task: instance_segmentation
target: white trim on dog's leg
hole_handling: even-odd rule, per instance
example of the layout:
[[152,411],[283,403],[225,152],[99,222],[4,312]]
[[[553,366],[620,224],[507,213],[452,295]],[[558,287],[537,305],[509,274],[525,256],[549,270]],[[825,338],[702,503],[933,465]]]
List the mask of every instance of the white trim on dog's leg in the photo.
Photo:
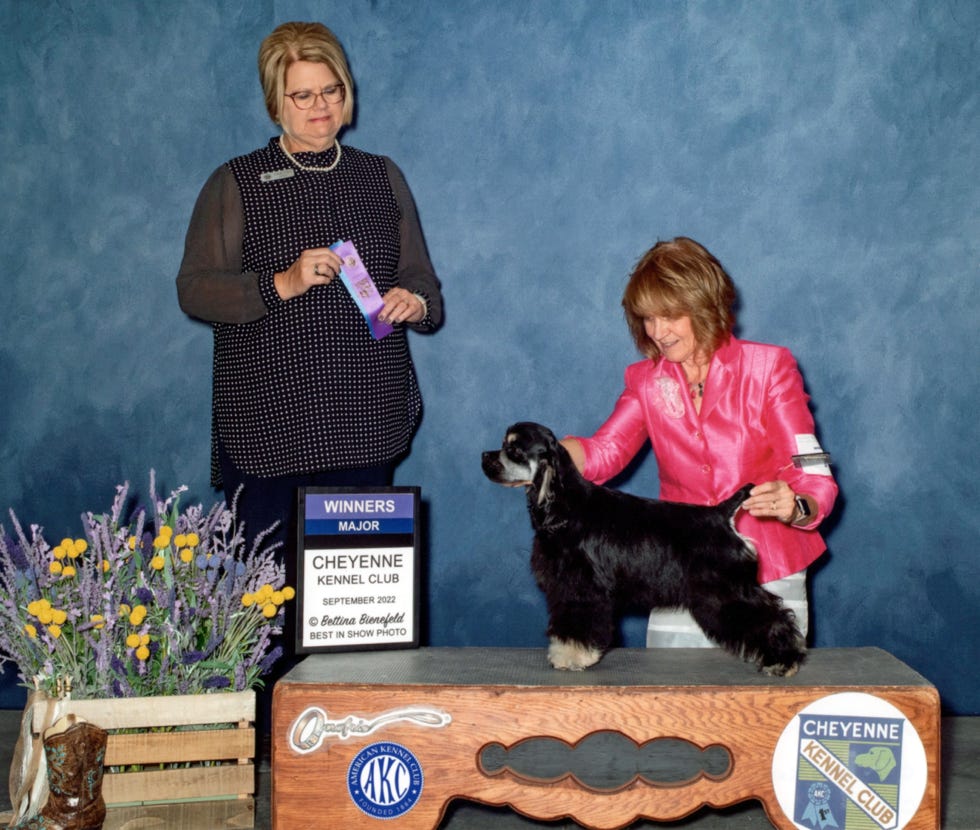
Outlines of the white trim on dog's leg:
[[548,652],[548,660],[555,669],[578,671],[583,670],[597,663],[602,656],[602,652],[596,648],[586,646],[579,642],[551,637]]
[[755,542],[749,537],[738,532],[735,527],[734,515],[730,522],[731,529],[739,539],[743,542],[745,551],[751,559],[758,561],[758,551]]

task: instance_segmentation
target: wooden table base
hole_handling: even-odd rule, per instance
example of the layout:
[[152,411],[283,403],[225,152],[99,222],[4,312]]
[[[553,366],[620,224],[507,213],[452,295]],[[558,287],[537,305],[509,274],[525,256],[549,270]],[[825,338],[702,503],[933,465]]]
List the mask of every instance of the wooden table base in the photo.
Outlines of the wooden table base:
[[[660,821],[682,818],[705,805],[720,807],[758,798],[776,828],[819,828],[827,805],[820,784],[833,778],[837,787],[850,792],[847,817],[838,811],[837,827],[861,826],[857,813],[876,814],[877,826],[917,830],[938,828],[940,704],[936,688],[888,653],[875,649],[815,649],[799,674],[791,680],[768,678],[721,651],[690,649],[618,649],[586,672],[559,672],[548,667],[543,649],[434,649],[310,655],[277,684],[273,697],[272,812],[274,830],[305,830],[310,827],[365,827],[436,828],[450,800],[463,798],[491,805],[505,805],[538,820],[569,817],[590,828],[619,828],[639,818]],[[922,742],[922,795],[913,810],[895,811],[834,761],[835,734],[819,734],[806,748],[814,765],[824,768],[807,793],[807,820],[796,824],[774,782],[774,760],[781,737],[806,707],[841,692],[869,695],[904,715]],[[795,781],[799,761],[794,737],[787,775]]]

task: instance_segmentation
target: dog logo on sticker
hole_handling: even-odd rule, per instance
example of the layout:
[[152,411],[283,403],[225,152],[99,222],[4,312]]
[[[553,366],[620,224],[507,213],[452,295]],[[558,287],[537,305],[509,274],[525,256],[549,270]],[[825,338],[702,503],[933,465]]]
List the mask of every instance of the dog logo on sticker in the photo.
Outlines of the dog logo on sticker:
[[359,809],[370,817],[381,819],[396,818],[408,812],[418,801],[422,793],[424,778],[421,765],[413,753],[401,745],[390,742],[380,742],[366,746],[352,761],[347,772],[347,785],[350,796]]
[[827,828],[901,830],[916,812],[925,790],[927,769],[924,747],[914,727],[899,710],[884,700],[863,693],[844,693],[823,698],[806,707],[785,729],[777,745],[773,761],[773,782],[777,797],[786,815],[802,830],[823,830]]

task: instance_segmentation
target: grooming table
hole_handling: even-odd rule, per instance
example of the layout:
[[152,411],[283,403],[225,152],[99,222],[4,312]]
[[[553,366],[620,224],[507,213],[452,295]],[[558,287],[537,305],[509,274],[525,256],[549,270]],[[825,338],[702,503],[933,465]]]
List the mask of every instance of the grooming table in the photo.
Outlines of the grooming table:
[[793,679],[769,678],[723,651],[712,649],[615,649],[584,673],[557,671],[548,666],[544,649],[484,648],[425,648],[416,650],[312,654],[280,680],[273,691],[272,812],[274,830],[308,830],[314,815],[318,827],[435,828],[452,798],[506,806],[539,821],[568,817],[589,828],[619,828],[641,818],[662,822],[683,817],[705,805],[723,807],[754,798],[761,801],[773,826],[786,829],[836,826],[924,829],[939,828],[940,701],[934,686],[882,649],[816,649]]

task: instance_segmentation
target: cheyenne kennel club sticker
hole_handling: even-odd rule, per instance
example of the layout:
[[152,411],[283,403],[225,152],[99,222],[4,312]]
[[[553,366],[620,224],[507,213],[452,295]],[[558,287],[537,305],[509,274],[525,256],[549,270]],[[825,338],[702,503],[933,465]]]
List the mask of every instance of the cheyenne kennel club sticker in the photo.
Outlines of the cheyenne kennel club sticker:
[[368,816],[379,819],[391,819],[399,817],[411,809],[421,797],[424,777],[421,766],[416,757],[406,747],[390,742],[380,742],[369,745],[354,757],[348,769],[347,784],[350,795],[357,807]]
[[772,770],[773,785],[781,807],[799,829],[822,830],[829,827],[847,830],[901,830],[915,814],[921,802],[927,781],[927,766],[925,750],[917,731],[898,709],[886,701],[864,693],[841,693],[822,698],[803,709],[785,729],[776,745]]

